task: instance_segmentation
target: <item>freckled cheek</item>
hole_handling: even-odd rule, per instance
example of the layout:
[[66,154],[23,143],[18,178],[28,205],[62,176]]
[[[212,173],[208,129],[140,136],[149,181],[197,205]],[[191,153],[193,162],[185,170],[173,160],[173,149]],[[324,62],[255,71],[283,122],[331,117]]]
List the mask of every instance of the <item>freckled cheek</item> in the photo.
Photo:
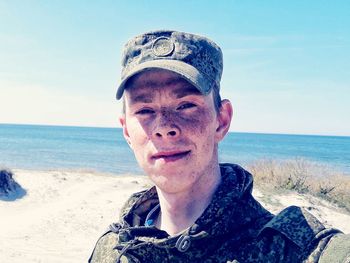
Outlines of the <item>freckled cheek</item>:
[[215,120],[210,112],[204,111],[200,111],[195,114],[188,116],[183,116],[179,118],[178,117],[178,122],[181,127],[186,130],[189,131],[194,134],[205,134],[209,132],[211,128],[213,123]]

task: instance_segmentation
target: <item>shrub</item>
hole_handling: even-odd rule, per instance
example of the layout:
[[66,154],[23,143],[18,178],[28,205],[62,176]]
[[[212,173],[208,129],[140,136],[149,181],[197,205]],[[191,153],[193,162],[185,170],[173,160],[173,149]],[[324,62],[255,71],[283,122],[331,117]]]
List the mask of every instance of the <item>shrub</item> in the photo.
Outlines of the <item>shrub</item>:
[[20,198],[24,196],[26,192],[13,178],[13,174],[10,170],[6,169],[0,169],[0,200],[8,201],[12,201],[18,198]]
[[248,168],[253,174],[256,184],[262,187],[268,188],[292,190],[301,193],[307,193],[322,198],[345,208],[350,212],[350,175],[341,174],[330,167],[311,162],[304,159],[295,159],[293,160],[280,161],[274,160],[260,160],[250,164]]

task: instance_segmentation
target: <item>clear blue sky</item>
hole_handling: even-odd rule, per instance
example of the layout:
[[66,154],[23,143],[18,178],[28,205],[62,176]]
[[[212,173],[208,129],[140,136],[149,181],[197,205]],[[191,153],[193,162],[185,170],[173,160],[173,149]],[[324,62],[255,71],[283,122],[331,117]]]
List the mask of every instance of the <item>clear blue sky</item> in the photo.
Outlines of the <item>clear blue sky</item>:
[[222,96],[231,99],[235,109],[231,130],[243,132],[350,135],[350,1],[307,1],[303,0],[283,1],[193,1],[189,0],[175,1],[61,1],[0,0],[0,123],[46,124],[114,127],[119,125],[117,120],[122,106],[115,99],[115,88],[120,76],[121,47],[131,37],[142,32],[162,28],[167,28],[202,34],[211,38],[221,46],[224,54],[224,73],[222,83]]

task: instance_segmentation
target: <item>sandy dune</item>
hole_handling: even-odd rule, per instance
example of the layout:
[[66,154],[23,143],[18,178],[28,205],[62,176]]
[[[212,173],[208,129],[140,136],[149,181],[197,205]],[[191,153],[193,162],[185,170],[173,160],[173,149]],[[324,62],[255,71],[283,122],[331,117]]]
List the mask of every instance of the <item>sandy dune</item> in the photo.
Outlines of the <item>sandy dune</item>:
[[[116,220],[120,208],[131,193],[146,188],[149,184],[147,178],[139,176],[117,176],[96,174],[91,172],[53,171],[33,171],[15,170],[15,180],[28,192],[25,197],[12,201],[0,201],[0,216],[1,220],[0,243],[0,263],[41,262],[45,263],[86,262],[97,239],[110,223]],[[256,190],[254,194],[265,206],[273,212],[277,212],[289,205],[294,204],[308,207],[311,212],[327,225],[339,228],[346,233],[350,233],[350,215],[344,213],[326,203],[315,198],[291,194],[285,194],[273,195]]]

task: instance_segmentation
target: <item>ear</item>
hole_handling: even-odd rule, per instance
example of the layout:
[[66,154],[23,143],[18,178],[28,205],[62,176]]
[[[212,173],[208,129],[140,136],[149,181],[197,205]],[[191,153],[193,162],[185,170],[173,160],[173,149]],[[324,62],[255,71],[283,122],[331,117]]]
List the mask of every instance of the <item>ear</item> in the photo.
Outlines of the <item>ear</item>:
[[230,126],[233,114],[233,108],[230,101],[226,99],[224,99],[223,101],[222,99],[222,104],[218,114],[217,117],[218,121],[218,125],[216,131],[216,136],[217,142],[221,141],[224,138],[228,131]]
[[130,148],[132,148],[131,143],[131,142],[129,134],[126,123],[126,118],[124,113],[120,118],[119,116],[119,121],[122,127],[123,131],[123,135],[127,143],[129,144]]

